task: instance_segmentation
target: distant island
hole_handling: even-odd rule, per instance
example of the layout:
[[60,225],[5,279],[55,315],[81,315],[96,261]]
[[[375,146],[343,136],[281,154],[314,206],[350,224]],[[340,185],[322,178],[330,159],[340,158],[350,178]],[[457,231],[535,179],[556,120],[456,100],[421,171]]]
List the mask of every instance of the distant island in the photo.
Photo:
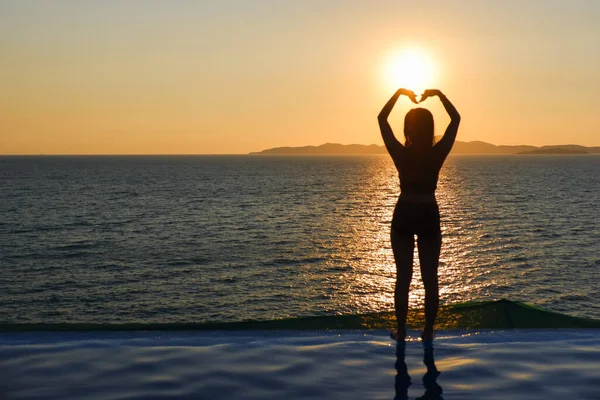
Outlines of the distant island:
[[542,148],[534,150],[528,151],[524,151],[516,154],[590,154],[590,152],[579,149],[572,149],[557,147],[551,147],[547,148]]
[[[452,154],[527,154],[536,155],[559,154],[600,154],[600,146],[590,147],[575,145],[532,146],[528,145],[501,145],[499,146],[480,141],[464,142],[456,141],[452,150]],[[355,155],[378,154],[386,154],[387,151],[384,146],[376,145],[364,145],[354,144],[346,145],[334,143],[328,143],[318,146],[284,147],[272,148],[257,152],[251,152],[250,155]]]

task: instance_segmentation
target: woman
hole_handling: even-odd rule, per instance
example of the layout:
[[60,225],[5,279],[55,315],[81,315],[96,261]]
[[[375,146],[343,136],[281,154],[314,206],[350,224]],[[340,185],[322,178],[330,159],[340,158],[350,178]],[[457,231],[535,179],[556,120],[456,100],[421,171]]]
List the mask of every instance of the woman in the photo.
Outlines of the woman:
[[384,106],[378,117],[381,133],[386,147],[399,173],[401,193],[395,208],[392,221],[391,240],[397,271],[397,277],[395,291],[395,304],[398,330],[392,335],[396,340],[403,341],[406,335],[405,327],[408,308],[408,294],[412,276],[414,240],[416,234],[421,272],[425,290],[425,326],[421,335],[423,341],[433,341],[434,324],[439,305],[438,278],[437,273],[441,244],[440,216],[435,194],[439,172],[446,157],[453,146],[460,121],[460,116],[454,106],[439,90],[431,89],[423,92],[420,103],[429,97],[438,96],[451,119],[442,139],[436,144],[434,137],[434,123],[432,114],[424,108],[416,108],[409,111],[405,117],[404,126],[405,144],[403,145],[396,139],[387,119],[399,96],[405,95],[418,105],[414,92],[404,89],[399,89]]

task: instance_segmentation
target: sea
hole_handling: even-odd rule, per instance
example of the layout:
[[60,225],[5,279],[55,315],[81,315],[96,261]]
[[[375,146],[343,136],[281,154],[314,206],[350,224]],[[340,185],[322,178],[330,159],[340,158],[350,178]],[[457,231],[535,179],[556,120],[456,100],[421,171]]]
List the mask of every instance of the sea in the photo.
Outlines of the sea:
[[[390,221],[400,191],[397,171],[388,155],[338,156],[279,156],[235,155],[223,156],[0,156],[0,324],[229,322],[385,312],[393,309],[395,270],[390,242]],[[519,301],[574,316],[600,319],[600,155],[450,155],[441,171],[437,193],[440,208],[443,240],[439,271],[441,304],[507,299]],[[422,308],[424,295],[416,250],[409,306]]]

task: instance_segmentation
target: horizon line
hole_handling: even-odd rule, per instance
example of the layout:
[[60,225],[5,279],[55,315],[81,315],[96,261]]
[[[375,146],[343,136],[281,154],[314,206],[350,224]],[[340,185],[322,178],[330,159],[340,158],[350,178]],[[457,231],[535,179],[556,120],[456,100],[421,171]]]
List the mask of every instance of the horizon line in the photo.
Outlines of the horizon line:
[[[385,144],[377,144],[373,143],[369,144],[353,143],[347,144],[332,142],[327,142],[317,145],[310,144],[306,145],[286,146],[277,146],[264,149],[246,152],[232,153],[12,153],[0,154],[0,157],[17,157],[21,156],[25,157],[38,156],[180,156],[219,155],[223,156],[230,155],[250,155],[253,153],[259,153],[268,150],[280,148],[318,147],[329,144],[348,146],[358,145],[361,146],[372,146],[385,147]],[[574,143],[562,144],[547,144],[541,145],[519,144],[506,144],[498,145],[480,140],[464,141],[457,140],[457,142],[468,143],[479,142],[489,144],[497,147],[502,146],[526,146],[537,147],[562,146],[600,147],[600,144],[594,145],[583,145]]]

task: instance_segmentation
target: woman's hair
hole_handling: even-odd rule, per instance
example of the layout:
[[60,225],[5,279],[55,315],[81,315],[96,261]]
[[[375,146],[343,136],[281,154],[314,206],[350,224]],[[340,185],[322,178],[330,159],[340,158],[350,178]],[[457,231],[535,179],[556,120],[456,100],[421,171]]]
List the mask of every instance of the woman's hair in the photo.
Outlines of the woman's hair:
[[404,122],[404,133],[406,141],[405,144],[406,147],[417,147],[422,148],[427,147],[431,147],[435,144],[434,133],[434,123],[433,116],[429,110],[422,108],[413,108],[406,114]]

